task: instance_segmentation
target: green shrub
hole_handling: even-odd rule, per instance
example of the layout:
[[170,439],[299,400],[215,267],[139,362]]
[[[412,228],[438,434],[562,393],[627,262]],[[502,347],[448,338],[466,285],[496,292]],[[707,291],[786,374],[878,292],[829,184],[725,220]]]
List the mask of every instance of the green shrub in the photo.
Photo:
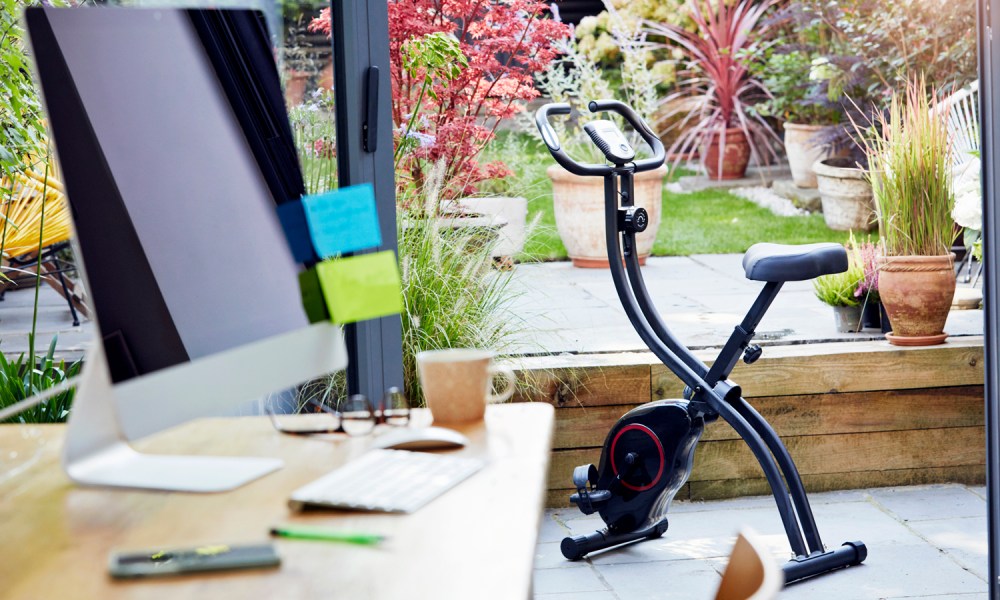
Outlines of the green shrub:
[[813,283],[815,293],[818,299],[831,306],[838,307],[852,307],[860,305],[862,299],[855,296],[856,290],[865,277],[864,266],[853,261],[846,272],[822,276],[815,279]]
[[[39,358],[37,363],[33,366],[26,360],[24,354],[14,361],[9,360],[0,352],[0,410],[42,392],[78,374],[82,364],[79,360],[67,366],[65,361],[54,362],[54,354],[58,337],[53,337],[45,356]],[[74,394],[72,389],[35,406],[11,418],[8,422],[19,423],[51,423],[66,422]]]

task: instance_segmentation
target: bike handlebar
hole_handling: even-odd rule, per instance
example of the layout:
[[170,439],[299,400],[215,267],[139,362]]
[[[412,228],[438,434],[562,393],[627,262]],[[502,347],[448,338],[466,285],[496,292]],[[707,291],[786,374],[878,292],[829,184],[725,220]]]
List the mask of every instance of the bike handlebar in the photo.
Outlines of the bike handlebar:
[[[608,165],[580,163],[572,159],[562,148],[557,135],[549,122],[548,114],[561,115],[569,115],[572,109],[568,103],[550,103],[539,108],[535,115],[535,121],[544,142],[557,163],[573,174],[584,176],[604,176],[613,172],[614,168]],[[654,157],[634,162],[634,171],[638,173],[658,168],[665,160],[665,150],[662,143],[641,117],[634,112],[627,104],[614,100],[590,101],[588,107],[591,112],[613,111],[621,115],[653,150]]]
[[634,162],[636,173],[656,169],[664,163],[666,156],[662,142],[643,119],[629,106],[617,100],[603,99],[589,102],[588,107],[592,113],[607,111],[615,112],[623,117],[652,149],[655,156],[650,158]]

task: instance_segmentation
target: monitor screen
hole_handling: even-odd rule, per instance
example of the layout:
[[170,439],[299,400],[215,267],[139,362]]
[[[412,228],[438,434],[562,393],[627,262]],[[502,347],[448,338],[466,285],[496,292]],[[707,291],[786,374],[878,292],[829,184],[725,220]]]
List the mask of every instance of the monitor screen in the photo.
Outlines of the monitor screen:
[[244,10],[177,10],[95,8],[72,10],[37,10],[27,16],[56,148],[62,168],[88,284],[113,381],[119,382],[308,326],[297,284],[297,268],[275,213],[275,204],[299,197],[304,189],[266,28],[261,14]]

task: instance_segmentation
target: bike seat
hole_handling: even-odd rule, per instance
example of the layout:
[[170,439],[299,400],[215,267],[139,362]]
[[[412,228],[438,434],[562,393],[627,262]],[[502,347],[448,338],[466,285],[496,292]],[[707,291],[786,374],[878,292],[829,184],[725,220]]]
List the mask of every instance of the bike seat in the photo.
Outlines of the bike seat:
[[807,280],[823,275],[844,272],[848,267],[848,259],[846,250],[842,245],[834,243],[820,243],[796,245],[788,245],[769,243],[759,243],[750,247],[743,257],[742,263],[747,278],[751,280],[770,282],[800,281]]

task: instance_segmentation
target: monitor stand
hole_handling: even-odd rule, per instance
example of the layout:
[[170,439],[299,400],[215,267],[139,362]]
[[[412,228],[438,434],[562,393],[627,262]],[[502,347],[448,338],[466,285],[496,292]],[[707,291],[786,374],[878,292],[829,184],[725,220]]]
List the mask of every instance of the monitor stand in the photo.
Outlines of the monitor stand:
[[115,394],[110,378],[102,343],[98,339],[88,352],[68,423],[62,458],[65,471],[74,482],[85,485],[186,492],[220,492],[234,489],[282,467],[284,462],[274,458],[155,455],[140,453],[130,446],[119,425]]

